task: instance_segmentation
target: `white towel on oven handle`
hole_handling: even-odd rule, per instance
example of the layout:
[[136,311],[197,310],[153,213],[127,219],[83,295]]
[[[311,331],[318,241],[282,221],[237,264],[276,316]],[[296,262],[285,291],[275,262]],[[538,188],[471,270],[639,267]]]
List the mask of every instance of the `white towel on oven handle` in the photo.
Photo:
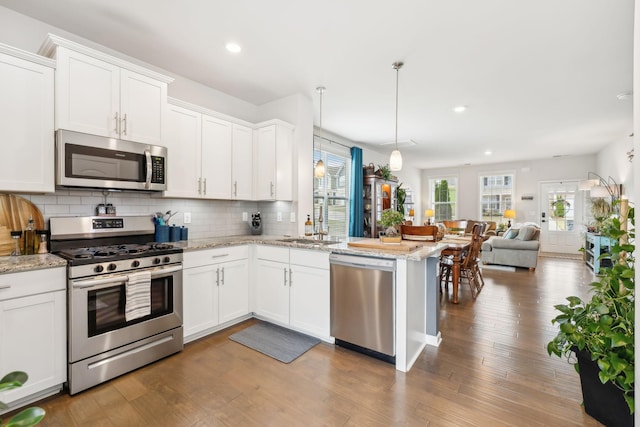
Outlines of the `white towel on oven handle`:
[[151,271],[142,271],[128,274],[128,280],[126,286],[125,320],[128,322],[151,314]]

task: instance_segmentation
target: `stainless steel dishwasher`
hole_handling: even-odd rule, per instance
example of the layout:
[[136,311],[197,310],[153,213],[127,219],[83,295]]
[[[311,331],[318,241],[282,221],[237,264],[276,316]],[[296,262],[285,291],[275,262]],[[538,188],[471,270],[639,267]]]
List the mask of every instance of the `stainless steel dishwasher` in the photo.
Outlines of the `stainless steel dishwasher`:
[[351,255],[330,254],[330,296],[331,334],[338,345],[355,350],[395,364],[395,260]]

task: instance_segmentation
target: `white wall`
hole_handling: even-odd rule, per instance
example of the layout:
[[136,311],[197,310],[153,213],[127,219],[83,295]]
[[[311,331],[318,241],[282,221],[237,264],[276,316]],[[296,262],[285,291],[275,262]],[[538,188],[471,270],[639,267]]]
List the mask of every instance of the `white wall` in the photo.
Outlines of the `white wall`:
[[628,198],[631,202],[638,200],[635,195],[635,187],[633,177],[633,163],[628,160],[627,154],[633,147],[634,141],[632,137],[626,136],[614,142],[598,153],[597,158],[597,167],[595,172],[601,176],[606,180],[609,176],[618,184],[622,184],[622,194]]
[[[514,206],[518,222],[534,222],[539,223],[539,183],[543,181],[582,180],[586,179],[589,171],[596,172],[596,155],[586,155],[584,156],[571,156],[528,161],[464,166],[460,167],[432,169],[426,169],[422,171],[422,210],[427,209],[430,202],[428,183],[428,179],[446,176],[456,176],[458,180],[458,218],[465,219],[474,219],[481,217],[479,194],[479,175],[507,172],[515,172],[515,195]],[[534,195],[534,199],[530,201],[521,200],[522,195]]]

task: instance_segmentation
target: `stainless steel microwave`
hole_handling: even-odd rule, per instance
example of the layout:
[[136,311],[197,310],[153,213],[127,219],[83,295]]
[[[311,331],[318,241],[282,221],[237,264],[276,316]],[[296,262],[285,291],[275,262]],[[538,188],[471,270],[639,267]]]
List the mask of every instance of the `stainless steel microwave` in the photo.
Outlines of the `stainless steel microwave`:
[[161,191],[166,190],[167,148],[163,147],[58,129],[56,133],[56,185],[62,187],[75,187],[96,188],[116,190],[128,190]]

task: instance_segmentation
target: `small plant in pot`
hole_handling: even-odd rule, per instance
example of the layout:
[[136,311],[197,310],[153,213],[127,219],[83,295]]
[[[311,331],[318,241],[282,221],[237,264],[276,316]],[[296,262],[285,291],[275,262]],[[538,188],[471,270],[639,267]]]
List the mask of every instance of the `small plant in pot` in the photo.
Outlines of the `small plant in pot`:
[[386,237],[386,240],[392,241],[388,239],[392,237],[394,242],[398,242],[401,241],[401,236],[399,228],[399,225],[403,223],[404,219],[403,213],[397,211],[392,209],[385,209],[382,213],[380,224],[384,229],[384,236],[381,235],[382,240],[384,243]]
[[[554,306],[561,313],[551,321],[559,326],[559,331],[552,341],[547,344],[548,354],[567,358],[580,374],[585,412],[607,425],[632,425],[634,408],[634,369],[635,271],[634,244],[635,232],[634,209],[630,208],[627,213],[632,229],[625,231],[626,218],[613,217],[603,222],[602,234],[615,241],[610,254],[604,254],[600,257],[611,256],[613,266],[602,269],[599,281],[591,283],[592,295],[590,300],[585,301],[575,296],[567,297],[569,303]],[[614,400],[610,403],[603,401],[609,397]]]

